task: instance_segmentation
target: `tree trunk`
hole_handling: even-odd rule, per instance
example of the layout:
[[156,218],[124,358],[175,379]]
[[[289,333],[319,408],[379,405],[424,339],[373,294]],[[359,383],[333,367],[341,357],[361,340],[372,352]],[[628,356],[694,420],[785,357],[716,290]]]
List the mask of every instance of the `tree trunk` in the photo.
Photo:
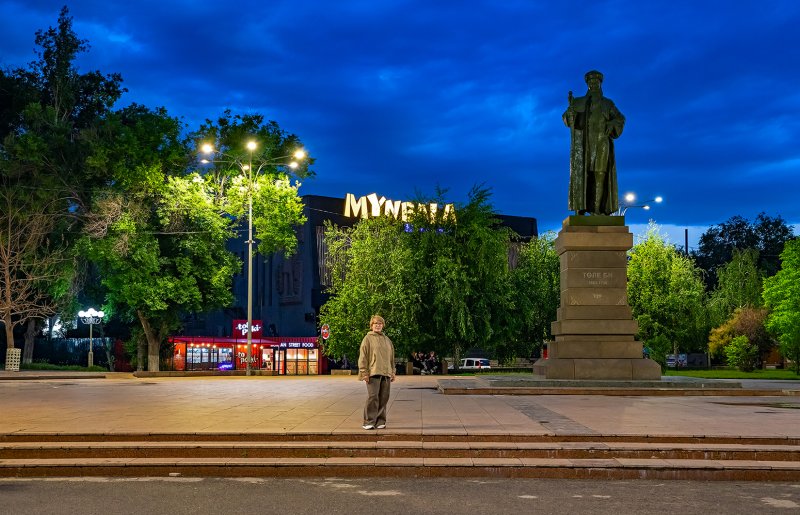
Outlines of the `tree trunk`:
[[137,371],[140,372],[144,370],[145,354],[146,353],[145,349],[146,341],[141,332],[137,337],[136,345],[137,343]]
[[153,372],[158,372],[160,363],[160,341],[159,336],[154,331],[148,320],[141,311],[137,311],[137,315],[140,321],[147,340],[147,353],[148,371]]
[[5,329],[7,346],[8,349],[14,349],[13,324],[12,326],[11,315],[10,310],[4,314],[3,321]]
[[34,350],[37,320],[32,318],[27,321],[22,358],[22,363],[28,364],[32,363],[33,352]]
[[103,342],[103,346],[107,357],[108,368],[110,372],[115,372],[115,358],[113,353],[114,343],[113,338],[109,339],[106,338],[104,333],[103,324],[99,324],[99,333],[101,338]]

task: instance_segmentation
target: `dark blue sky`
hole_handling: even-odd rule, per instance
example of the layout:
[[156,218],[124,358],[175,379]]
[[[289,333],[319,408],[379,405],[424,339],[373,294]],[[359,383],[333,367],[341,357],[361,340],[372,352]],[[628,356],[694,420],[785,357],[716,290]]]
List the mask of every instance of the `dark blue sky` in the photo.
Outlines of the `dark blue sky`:
[[[121,102],[163,106],[193,128],[229,108],[236,113],[259,112],[301,137],[316,160],[317,178],[305,182],[300,193],[339,196],[376,192],[394,200],[409,199],[418,191],[432,195],[437,185],[450,189],[451,201],[464,201],[471,186],[483,182],[492,189],[494,205],[500,213],[536,217],[542,230],[557,229],[567,212],[569,130],[560,121],[571,89],[577,97],[585,92],[584,73],[593,68],[605,73],[604,91],[628,119],[616,147],[620,192],[635,191],[643,201],[662,194],[666,201],[649,211],[631,209],[627,218],[636,233],[650,217],[663,226],[673,242],[683,244],[683,227],[689,227],[691,247],[704,229],[738,214],[752,220],[760,211],[800,224],[800,63],[796,42],[800,24],[800,3],[795,0],[675,0],[564,2],[545,0],[338,0],[334,1],[278,0],[236,2],[79,0],[68,3],[76,32],[93,47],[80,61],[80,68],[122,73],[128,92]],[[19,67],[33,60],[34,32],[55,25],[61,2],[0,0],[0,67]]]

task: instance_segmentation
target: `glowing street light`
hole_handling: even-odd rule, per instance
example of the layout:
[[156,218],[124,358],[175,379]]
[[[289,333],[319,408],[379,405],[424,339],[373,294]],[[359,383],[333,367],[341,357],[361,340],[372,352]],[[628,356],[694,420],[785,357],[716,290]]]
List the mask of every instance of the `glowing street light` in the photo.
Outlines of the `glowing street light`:
[[663,202],[663,196],[657,196],[654,198],[643,202],[639,204],[635,204],[636,200],[636,195],[631,192],[625,194],[624,199],[624,203],[621,203],[620,207],[617,214],[624,217],[626,213],[629,208],[641,208],[648,211],[651,207],[650,202],[659,203]]
[[104,311],[97,311],[90,307],[87,311],[79,311],[78,315],[82,322],[89,325],[89,349],[87,363],[88,368],[93,366],[93,338],[92,331],[93,325],[101,323],[104,316]]
[[[247,163],[221,152],[216,152],[212,144],[206,143],[202,144],[200,148],[201,152],[208,155],[216,154],[230,158],[227,162],[235,164],[247,178],[248,222],[248,238],[246,242],[248,246],[247,277],[247,344],[246,375],[251,376],[252,346],[253,263],[253,219],[252,215],[253,205],[253,178],[258,176],[263,168],[270,165],[285,166],[295,170],[300,164],[296,161],[287,161],[287,159],[304,160],[307,153],[302,149],[296,150],[293,154],[257,162],[258,166],[254,173],[253,166],[253,152],[258,148],[257,141],[250,140],[245,144],[248,152],[248,159]],[[201,159],[201,163],[208,164],[214,161],[207,159]]]

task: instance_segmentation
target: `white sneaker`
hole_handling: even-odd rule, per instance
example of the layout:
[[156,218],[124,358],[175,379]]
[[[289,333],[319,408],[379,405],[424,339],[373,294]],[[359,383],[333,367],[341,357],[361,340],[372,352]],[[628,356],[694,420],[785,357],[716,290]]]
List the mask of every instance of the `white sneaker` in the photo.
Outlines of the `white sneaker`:
[[377,429],[384,429],[386,428],[386,424],[381,424],[377,426]]
[[375,426],[371,424],[366,424],[361,427],[366,430],[371,430],[375,428]]

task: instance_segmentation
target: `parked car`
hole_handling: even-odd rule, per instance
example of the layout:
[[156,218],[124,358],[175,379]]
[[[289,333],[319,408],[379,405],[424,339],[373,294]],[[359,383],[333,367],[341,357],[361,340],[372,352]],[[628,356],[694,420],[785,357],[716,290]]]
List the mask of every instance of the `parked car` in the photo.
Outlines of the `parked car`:
[[[491,369],[490,360],[483,358],[463,358],[460,365],[460,369],[465,370],[476,370]],[[452,371],[454,367],[451,365],[447,368]]]

